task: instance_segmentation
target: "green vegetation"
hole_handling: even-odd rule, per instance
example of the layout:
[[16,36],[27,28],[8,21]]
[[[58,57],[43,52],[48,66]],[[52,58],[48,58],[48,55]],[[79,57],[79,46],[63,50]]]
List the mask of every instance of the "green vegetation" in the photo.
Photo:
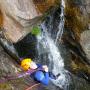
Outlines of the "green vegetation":
[[34,26],[31,33],[34,35],[36,35],[36,36],[41,34],[41,30],[39,26]]

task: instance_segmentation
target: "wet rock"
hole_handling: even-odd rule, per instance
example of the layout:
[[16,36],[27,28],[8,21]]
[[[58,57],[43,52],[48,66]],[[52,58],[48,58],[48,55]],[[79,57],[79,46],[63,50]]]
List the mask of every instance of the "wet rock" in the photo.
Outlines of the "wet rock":
[[2,18],[3,20],[2,16],[1,11],[0,12],[0,28],[2,25],[3,21]]
[[56,6],[57,5],[57,1],[59,0],[39,0],[41,1],[35,0],[25,0],[27,1],[22,0],[22,2],[19,0],[0,0],[0,9],[2,13],[2,17],[0,17],[0,22],[2,18],[3,18],[2,22],[3,20],[2,27],[4,28],[3,31],[6,38],[8,40],[15,43],[20,40],[29,33],[31,32],[33,25],[37,25],[37,23],[38,23],[42,20],[41,18],[45,13],[45,12],[53,6]]
[[65,17],[66,15],[66,21],[65,26],[70,29],[74,31],[77,36],[76,37],[79,41],[81,32],[83,32],[86,28],[87,26],[88,28],[88,23],[90,19],[89,18],[90,15],[88,13],[86,9],[86,5],[87,7],[90,2],[89,0],[87,3],[87,0],[74,0],[70,1],[72,0],[67,0],[66,7],[65,11],[66,11]]
[[[11,75],[9,74],[14,75],[18,70],[18,69],[15,64],[15,63],[12,58],[5,53],[1,46],[0,47],[0,81],[2,77],[7,75],[7,74]],[[1,84],[0,82],[0,90],[15,90],[13,89],[14,87],[9,83],[5,83]]]
[[81,34],[81,40],[80,41],[83,48],[88,58],[90,59],[90,30],[87,30],[82,33]]
[[15,44],[13,44],[18,54],[19,58],[28,58],[26,57],[30,58],[29,57],[33,59],[35,59],[37,56],[37,41],[36,36],[31,34],[30,32],[29,34],[20,41]]
[[[66,11],[65,15],[66,19],[65,24],[65,29],[66,29],[64,33],[65,36],[62,38],[64,41],[66,48],[68,48],[72,59],[71,58],[71,62],[70,67],[71,65],[70,71],[75,74],[78,75],[80,72],[80,70],[83,74],[82,75],[80,74],[83,78],[83,75],[86,80],[88,79],[85,77],[88,77],[89,79],[90,75],[90,68],[89,64],[90,63],[89,59],[90,54],[88,50],[86,50],[86,47],[90,47],[88,45],[89,43],[88,41],[90,37],[89,36],[89,32],[88,35],[84,35],[83,32],[85,32],[88,28],[89,30],[89,20],[90,22],[89,16],[90,18],[89,10],[86,9],[89,9],[90,0],[65,0],[67,1],[65,11]],[[83,61],[85,62],[89,62],[89,63],[83,63]],[[87,41],[85,37],[87,36]],[[86,44],[87,46],[85,46]],[[89,74],[86,74],[87,73]]]
[[26,78],[28,79],[24,78],[12,80],[10,80],[6,82],[2,83],[1,79],[4,80],[4,77],[10,75],[11,76],[15,76],[17,72],[18,74],[20,70],[21,71],[19,66],[16,61],[9,56],[0,45],[0,90],[25,90],[28,86],[32,84],[33,81],[29,78],[30,79]]
[[86,0],[86,9],[88,14],[90,14],[90,0]]
[[14,73],[18,71],[18,69],[15,64],[14,62],[15,62],[11,57],[7,55],[1,47],[0,45],[0,54],[1,52],[0,57],[0,69],[1,71],[5,71],[7,73]]

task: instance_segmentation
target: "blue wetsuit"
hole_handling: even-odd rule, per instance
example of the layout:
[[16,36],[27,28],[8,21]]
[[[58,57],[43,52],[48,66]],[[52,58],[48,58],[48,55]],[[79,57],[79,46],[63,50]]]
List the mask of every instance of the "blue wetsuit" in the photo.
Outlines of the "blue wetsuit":
[[[45,72],[43,69],[41,64],[37,64],[38,68],[37,69],[34,73],[30,74],[30,77],[34,79],[36,81],[41,83],[45,85],[48,85],[49,83],[50,77],[52,79],[56,79],[59,75],[59,73],[56,77],[52,72]],[[35,78],[35,74],[39,71],[40,71],[44,74],[44,78],[42,80],[38,80]]]
[[[42,65],[38,64],[37,63],[38,68],[42,70],[40,70],[37,70],[37,71],[30,75],[30,77],[34,78],[34,80],[39,82],[45,85],[48,85],[49,83],[49,79],[50,77],[48,72],[43,71],[42,69]],[[39,71],[42,71],[44,75],[44,78],[40,81],[38,81],[35,77],[35,73]]]

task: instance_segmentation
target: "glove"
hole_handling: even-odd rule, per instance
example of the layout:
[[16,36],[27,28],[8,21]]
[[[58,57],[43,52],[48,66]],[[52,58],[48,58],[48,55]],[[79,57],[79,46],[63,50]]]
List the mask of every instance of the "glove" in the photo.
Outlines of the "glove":
[[47,65],[43,65],[42,67],[46,73],[47,71],[48,73],[48,69]]

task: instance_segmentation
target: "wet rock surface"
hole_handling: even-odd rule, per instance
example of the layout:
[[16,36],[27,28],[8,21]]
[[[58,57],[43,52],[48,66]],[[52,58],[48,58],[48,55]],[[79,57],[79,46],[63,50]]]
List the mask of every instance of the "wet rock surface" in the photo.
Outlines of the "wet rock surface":
[[86,30],[82,33],[81,34],[81,40],[80,41],[82,46],[84,50],[87,55],[87,56],[90,60],[90,30]]
[[[34,25],[36,24],[36,26],[38,22],[39,24],[39,20],[40,22],[42,18],[41,17],[45,14],[47,10],[51,8],[53,6],[57,6],[57,1],[59,0],[38,0],[40,1],[36,0],[22,0],[22,2],[19,0],[0,0],[0,27],[2,24],[3,29],[4,27],[3,31],[4,35],[6,38],[8,40],[14,43],[18,42],[20,40],[27,35],[27,34],[31,32],[33,25]],[[16,32],[17,36],[15,34]]]
[[90,64],[89,55],[90,57],[89,53],[89,49],[87,51],[87,48],[89,48],[89,25],[90,19],[89,20],[90,14],[89,10],[90,6],[90,1],[88,0],[65,0],[67,1],[66,6],[66,10],[65,8],[66,12],[65,14],[66,18],[65,27],[67,28],[65,28],[66,30],[64,32],[64,36],[63,38],[64,44],[69,51],[72,59],[71,58],[71,62],[70,67],[71,65],[70,71],[73,72],[73,73],[78,75],[78,74],[82,73],[81,76],[88,77],[88,80],[86,77],[87,82],[89,80],[90,82],[90,67],[89,62]]
[[1,80],[4,80],[5,76],[9,76],[8,75],[12,76],[17,75],[15,74],[22,70],[19,69],[19,67],[15,60],[10,57],[4,50],[0,45],[0,90],[24,90],[30,86],[30,83],[32,83],[31,79],[29,77],[29,80],[26,80],[26,78],[21,79],[23,78],[20,79],[10,80],[3,83],[2,84],[3,81]]
[[16,71],[17,73],[19,69],[16,62],[5,52],[1,46],[0,47],[0,90],[23,90],[23,89],[25,86],[25,84],[22,79],[16,80],[17,81],[13,80],[15,81],[11,81],[3,83],[2,83],[1,79],[5,77],[3,76],[11,75],[15,75],[16,73]]

